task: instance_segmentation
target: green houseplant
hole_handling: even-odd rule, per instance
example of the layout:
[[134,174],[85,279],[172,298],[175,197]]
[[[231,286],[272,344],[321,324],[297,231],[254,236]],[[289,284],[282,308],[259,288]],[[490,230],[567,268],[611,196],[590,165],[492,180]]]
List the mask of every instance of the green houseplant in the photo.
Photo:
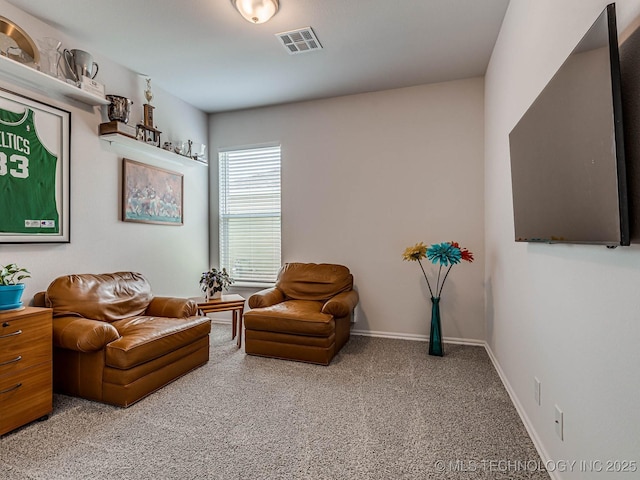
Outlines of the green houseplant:
[[200,280],[200,285],[201,289],[205,294],[207,300],[212,299],[221,298],[222,290],[228,290],[228,288],[234,281],[229,275],[225,268],[220,269],[212,268],[208,271],[203,273]]
[[0,267],[0,310],[8,310],[22,307],[21,299],[25,285],[19,281],[30,277],[30,273],[27,269],[19,267],[16,263],[13,263]]

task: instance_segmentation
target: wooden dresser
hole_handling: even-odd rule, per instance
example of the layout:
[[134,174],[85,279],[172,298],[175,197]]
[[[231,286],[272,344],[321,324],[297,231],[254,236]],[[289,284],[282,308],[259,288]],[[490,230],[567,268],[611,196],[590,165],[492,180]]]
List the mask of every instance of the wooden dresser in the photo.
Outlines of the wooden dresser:
[[27,307],[19,311],[6,312],[0,313],[0,436],[29,422],[49,415],[52,411],[52,309]]

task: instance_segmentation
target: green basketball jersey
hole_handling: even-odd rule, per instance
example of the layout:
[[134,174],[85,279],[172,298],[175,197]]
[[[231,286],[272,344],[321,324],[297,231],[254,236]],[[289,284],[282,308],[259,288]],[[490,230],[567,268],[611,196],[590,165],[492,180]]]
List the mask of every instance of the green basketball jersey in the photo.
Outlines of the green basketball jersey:
[[56,200],[56,173],[57,157],[48,151],[38,137],[34,122],[34,112],[28,107],[23,114],[0,109],[0,233],[34,234],[39,233],[60,233],[59,218]]

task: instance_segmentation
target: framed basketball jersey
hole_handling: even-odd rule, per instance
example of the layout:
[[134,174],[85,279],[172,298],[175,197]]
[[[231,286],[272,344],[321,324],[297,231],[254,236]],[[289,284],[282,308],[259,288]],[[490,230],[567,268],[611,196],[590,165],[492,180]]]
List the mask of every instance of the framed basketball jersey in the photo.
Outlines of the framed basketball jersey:
[[69,184],[70,150],[70,112],[22,96],[0,88],[0,243],[18,243],[69,242],[70,199]]

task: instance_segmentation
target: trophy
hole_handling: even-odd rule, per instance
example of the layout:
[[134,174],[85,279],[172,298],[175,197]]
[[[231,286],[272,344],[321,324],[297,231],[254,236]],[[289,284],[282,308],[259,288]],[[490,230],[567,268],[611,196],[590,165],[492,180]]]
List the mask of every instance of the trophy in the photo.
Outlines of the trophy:
[[86,51],[75,49],[69,50],[64,48],[63,53],[63,57],[68,70],[72,76],[72,80],[76,82],[81,82],[83,76],[89,77],[90,79],[94,79],[97,74],[99,69],[99,65],[93,61],[93,57]]
[[151,78],[146,78],[147,89],[143,92],[147,101],[143,106],[143,123],[137,125],[137,135],[138,139],[147,143],[161,148],[160,136],[161,132],[154,127],[153,116],[153,112],[154,108],[151,104],[151,100],[153,99],[153,94],[151,90]]
[[112,121],[119,121],[124,123],[128,123],[131,107],[133,103],[130,99],[121,96],[115,95],[107,95],[106,98],[111,102],[108,108],[108,118]]

